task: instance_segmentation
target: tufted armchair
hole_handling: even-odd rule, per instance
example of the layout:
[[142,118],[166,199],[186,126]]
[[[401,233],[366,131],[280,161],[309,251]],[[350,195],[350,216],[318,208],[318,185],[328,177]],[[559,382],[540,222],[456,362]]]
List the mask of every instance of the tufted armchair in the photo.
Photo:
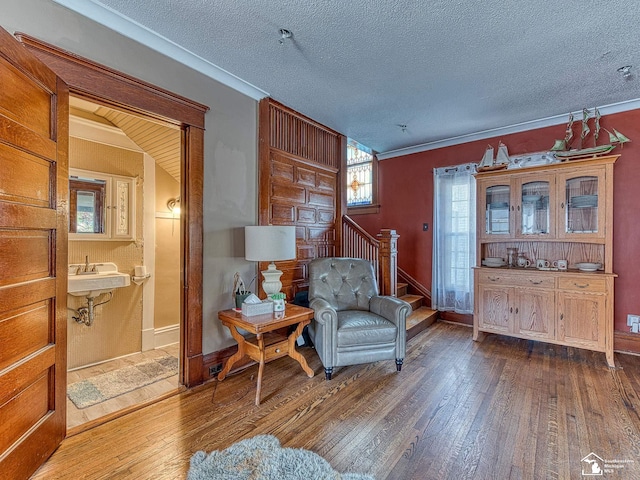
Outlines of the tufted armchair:
[[331,379],[334,367],[366,363],[395,358],[397,371],[401,370],[406,348],[406,318],[410,310],[409,303],[394,297],[378,295],[378,289],[372,265],[369,261],[361,259],[328,257],[312,260],[309,265],[309,296],[310,306],[315,312],[315,317],[309,327],[309,334],[325,369],[325,376],[327,380]]

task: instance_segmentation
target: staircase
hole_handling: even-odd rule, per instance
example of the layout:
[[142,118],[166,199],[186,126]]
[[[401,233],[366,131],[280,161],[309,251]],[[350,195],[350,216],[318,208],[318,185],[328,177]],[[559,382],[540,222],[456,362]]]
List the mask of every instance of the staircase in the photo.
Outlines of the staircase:
[[[427,328],[437,320],[438,312],[422,305],[427,297],[417,294],[409,293],[411,284],[411,292],[422,292],[429,296],[429,292],[415,280],[397,266],[397,240],[399,236],[394,229],[382,229],[375,238],[367,232],[348,216],[344,215],[342,225],[343,230],[342,241],[342,255],[348,257],[363,258],[372,262],[381,295],[393,295],[404,300],[411,305],[412,312],[406,319],[407,341]],[[396,281],[401,274],[402,279],[411,283],[403,283]]]
[[407,340],[415,336],[427,328],[437,320],[438,312],[427,307],[423,306],[424,297],[420,295],[408,294],[408,284],[404,283],[397,283],[397,297],[405,301],[411,305],[412,311],[406,320]]

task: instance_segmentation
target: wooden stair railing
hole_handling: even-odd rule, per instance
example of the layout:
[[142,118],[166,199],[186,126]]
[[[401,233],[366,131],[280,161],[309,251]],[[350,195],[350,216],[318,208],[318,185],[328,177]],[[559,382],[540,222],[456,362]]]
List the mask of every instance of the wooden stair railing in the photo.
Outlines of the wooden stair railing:
[[345,215],[342,222],[342,255],[346,257],[361,258],[366,259],[372,262],[381,294],[386,295],[397,296],[397,240],[399,236],[394,229],[382,229],[375,238],[359,226],[349,217]]
[[[342,226],[343,230],[342,252],[343,256],[366,259],[372,262],[381,294],[395,296],[404,300],[410,305],[412,310],[407,319],[407,340],[412,338],[430,326],[438,317],[438,312],[424,305],[426,299],[429,304],[432,296],[429,291],[397,266],[397,241],[399,237],[395,230],[383,229],[374,237],[359,226],[349,216],[343,216]],[[409,283],[398,284],[398,277]]]
[[411,286],[411,291],[416,294],[421,295],[424,299],[423,303],[428,306],[431,305],[431,292],[414,278],[405,271],[399,267],[397,268],[399,282],[404,282]]

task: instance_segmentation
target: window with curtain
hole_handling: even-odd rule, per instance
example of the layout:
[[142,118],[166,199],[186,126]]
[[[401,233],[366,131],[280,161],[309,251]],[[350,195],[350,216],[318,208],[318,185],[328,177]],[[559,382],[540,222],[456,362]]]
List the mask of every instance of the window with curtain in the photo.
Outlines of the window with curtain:
[[469,314],[473,313],[473,275],[472,268],[475,264],[476,223],[475,218],[475,164],[468,164],[459,166],[434,169],[433,269],[432,286],[432,308],[442,311],[453,311],[457,313]]

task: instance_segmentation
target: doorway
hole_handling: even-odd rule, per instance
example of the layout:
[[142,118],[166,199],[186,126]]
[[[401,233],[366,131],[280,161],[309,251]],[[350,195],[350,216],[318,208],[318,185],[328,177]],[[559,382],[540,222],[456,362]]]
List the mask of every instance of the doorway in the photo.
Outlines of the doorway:
[[[94,300],[95,306],[90,323],[79,312],[86,308],[87,298],[68,296],[67,349],[68,380],[67,427],[72,432],[82,430],[106,417],[112,417],[177,392],[180,350],[180,268],[182,264],[180,212],[182,134],[177,126],[95,103],[72,95],[69,101],[69,160],[70,182],[83,188],[74,195],[75,187],[71,189],[71,225],[89,224],[91,228],[80,234],[71,232],[69,236],[69,263],[73,265],[114,263],[119,271],[131,276],[130,285],[100,294]],[[83,187],[96,181],[100,185],[112,178],[130,179],[129,206],[124,210],[130,214],[131,233],[125,238],[113,234],[117,227],[110,224],[111,220],[122,221],[116,210],[115,188],[109,188],[95,203],[79,202],[82,197],[96,198],[94,190]],[[95,204],[103,208],[91,208]]]
[[85,98],[104,106],[115,108],[178,126],[182,135],[180,204],[181,248],[183,263],[181,267],[180,290],[180,384],[190,387],[203,383],[202,332],[202,297],[203,245],[203,179],[204,157],[204,120],[208,107],[159,87],[66,51],[25,34],[16,34],[16,38],[33,54],[59,76],[68,87],[70,94]]

